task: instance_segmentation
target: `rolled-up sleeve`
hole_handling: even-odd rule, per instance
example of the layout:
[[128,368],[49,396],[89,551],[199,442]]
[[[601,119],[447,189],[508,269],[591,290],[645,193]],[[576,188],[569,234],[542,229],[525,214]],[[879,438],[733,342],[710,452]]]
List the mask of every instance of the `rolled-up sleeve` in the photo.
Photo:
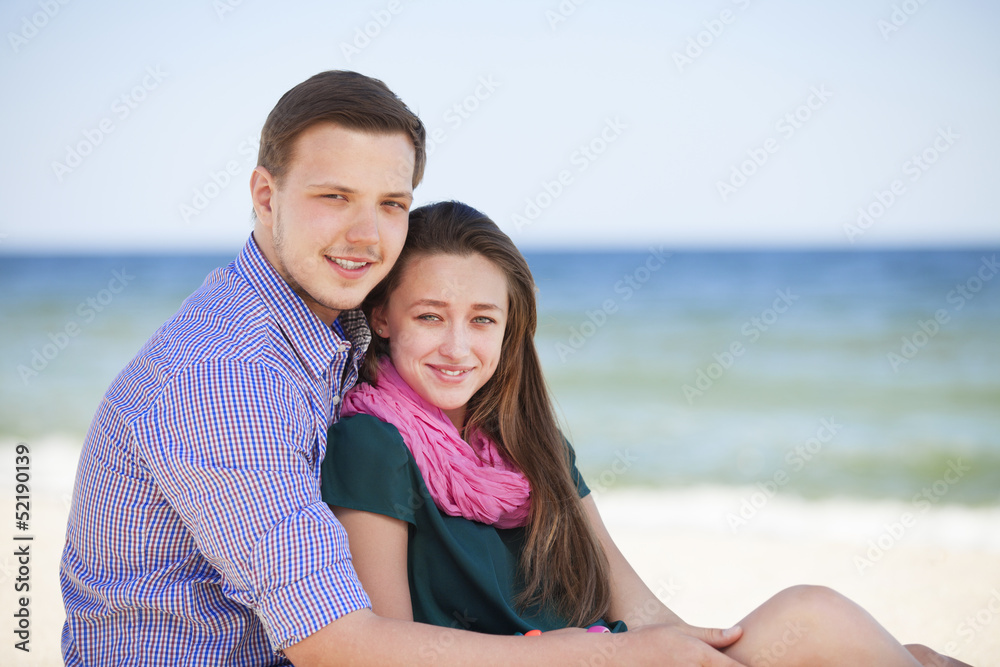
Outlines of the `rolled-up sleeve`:
[[317,416],[305,387],[266,363],[241,361],[220,361],[190,365],[166,384],[152,406],[134,425],[140,457],[172,509],[177,513],[201,554],[220,575],[220,585],[225,596],[254,610],[265,629],[273,649],[279,651],[302,640],[348,612],[371,606],[353,570],[346,533],[321,498],[319,486],[320,445],[317,441]]

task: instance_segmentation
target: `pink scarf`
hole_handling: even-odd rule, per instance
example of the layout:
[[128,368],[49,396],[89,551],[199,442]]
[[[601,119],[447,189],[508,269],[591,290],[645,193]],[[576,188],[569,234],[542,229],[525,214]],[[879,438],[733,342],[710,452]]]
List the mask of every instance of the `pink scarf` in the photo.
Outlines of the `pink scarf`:
[[425,401],[401,378],[391,362],[385,358],[380,361],[377,387],[361,382],[345,396],[342,412],[344,417],[359,413],[368,414],[395,426],[413,455],[434,502],[444,513],[503,528],[523,526],[527,523],[530,506],[530,486],[525,477],[501,455],[494,442],[482,434],[474,434],[469,443],[462,439],[457,429],[441,409]]

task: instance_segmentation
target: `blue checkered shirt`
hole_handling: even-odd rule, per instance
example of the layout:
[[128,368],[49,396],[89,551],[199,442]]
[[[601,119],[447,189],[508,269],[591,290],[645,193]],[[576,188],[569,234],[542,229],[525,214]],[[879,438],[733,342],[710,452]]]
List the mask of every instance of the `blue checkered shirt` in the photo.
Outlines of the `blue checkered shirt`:
[[112,383],[92,423],[81,454],[59,576],[67,615],[61,645],[66,665],[289,665],[280,652],[345,614],[371,605],[352,568],[346,533],[320,497],[319,468],[325,454],[327,427],[339,417],[340,396],[357,380],[357,365],[371,337],[360,311],[344,311],[333,329],[320,321],[266,261],[252,237],[234,263],[213,272]]

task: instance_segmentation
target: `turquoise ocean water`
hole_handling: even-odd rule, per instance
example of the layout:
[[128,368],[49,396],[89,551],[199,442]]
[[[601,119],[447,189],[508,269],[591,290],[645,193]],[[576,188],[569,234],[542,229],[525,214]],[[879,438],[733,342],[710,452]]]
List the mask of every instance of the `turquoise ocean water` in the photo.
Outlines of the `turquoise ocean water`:
[[[941,504],[1000,505],[1000,270],[996,250],[848,252],[673,252],[658,247],[632,252],[526,253],[539,286],[539,329],[536,341],[560,414],[592,486],[673,488],[704,484],[773,488],[810,498],[839,497],[912,499],[922,493]],[[229,262],[231,256],[0,257],[0,442],[60,440],[79,444],[107,384],[212,268]]]

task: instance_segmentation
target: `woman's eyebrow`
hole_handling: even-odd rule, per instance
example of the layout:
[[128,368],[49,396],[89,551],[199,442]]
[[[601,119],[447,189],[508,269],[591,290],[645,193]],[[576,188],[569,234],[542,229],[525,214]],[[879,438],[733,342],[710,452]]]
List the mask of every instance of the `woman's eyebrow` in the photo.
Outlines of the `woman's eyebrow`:
[[[424,298],[414,301],[412,306],[424,306],[442,308],[449,306],[449,302],[433,299]],[[502,311],[504,310],[499,306],[491,303],[479,303],[471,305],[472,309],[479,311],[489,310]]]

